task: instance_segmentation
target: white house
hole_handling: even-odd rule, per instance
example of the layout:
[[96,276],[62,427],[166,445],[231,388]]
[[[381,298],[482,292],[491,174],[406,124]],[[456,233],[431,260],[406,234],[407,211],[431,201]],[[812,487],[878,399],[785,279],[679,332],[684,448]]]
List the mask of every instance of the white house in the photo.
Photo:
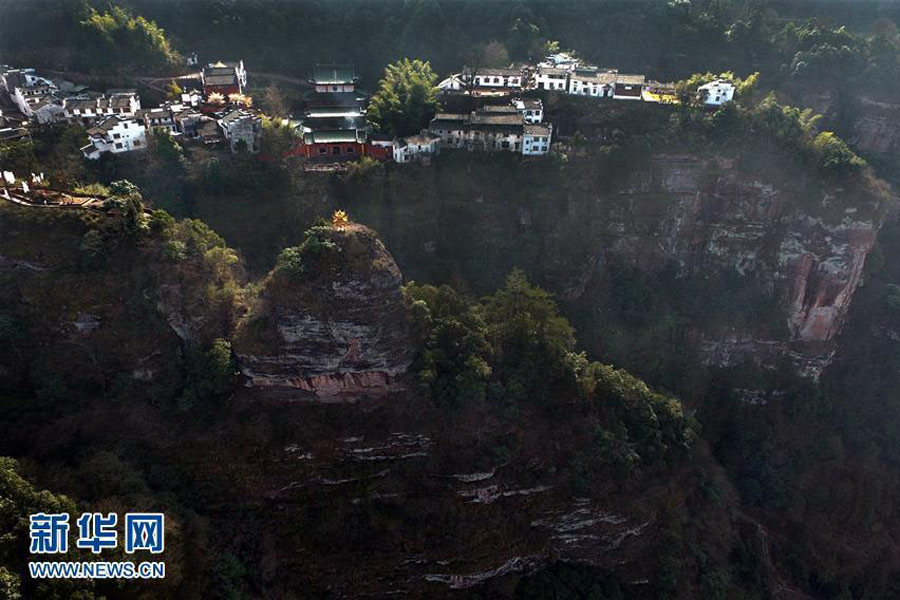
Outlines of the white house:
[[189,91],[181,94],[180,97],[180,101],[184,106],[197,107],[201,105],[203,101],[202,94],[196,91]]
[[437,87],[443,92],[452,92],[464,90],[466,87],[465,83],[462,78],[462,74],[453,74],[440,82]]
[[507,151],[525,155],[542,155],[549,151],[552,132],[552,128],[548,125],[526,123],[523,115],[514,108],[510,112],[509,107],[494,106],[481,108],[468,114],[439,114],[430,122],[429,131],[440,139],[442,146],[472,150],[482,150],[490,152]]
[[721,105],[732,100],[735,92],[735,87],[733,83],[727,80],[721,79],[702,85],[698,89],[698,98],[703,101],[706,105],[717,106]]
[[98,159],[103,153],[120,153],[144,149],[147,145],[146,131],[143,124],[136,119],[117,116],[112,116],[105,119],[101,123],[87,131],[90,143],[80,149],[87,159]]
[[437,113],[428,126],[430,132],[440,137],[443,145],[455,148],[460,148],[465,147],[468,134],[468,123],[469,115],[457,113]]
[[262,126],[262,121],[260,117],[243,109],[234,109],[217,121],[219,126],[232,151],[236,152],[240,142],[244,142],[249,152],[254,153],[259,152],[259,138]]
[[473,71],[466,67],[460,77],[465,87],[465,83],[471,83],[474,88],[479,88],[483,91],[495,90],[498,91],[504,91],[510,89],[520,89],[523,87],[524,77],[521,69],[509,69],[487,68],[477,69]]
[[550,148],[552,133],[552,124],[525,124],[524,129],[522,148],[522,154],[526,156],[543,155],[547,154]]
[[558,91],[564,92],[567,88],[568,84],[569,70],[568,68],[540,66],[535,75],[535,84],[538,89]]
[[11,96],[15,87],[31,87],[45,85],[55,89],[56,85],[49,79],[40,76],[36,74],[35,69],[31,68],[17,69],[4,65],[0,67],[0,86]]
[[512,100],[512,104],[522,116],[526,123],[541,123],[543,119],[543,108],[542,101],[538,99],[525,98],[527,99],[516,99]]
[[156,108],[144,109],[139,110],[136,116],[145,126],[150,131],[160,128],[165,129],[173,133],[177,133],[177,127],[175,115],[184,108],[181,104],[174,107],[164,105]]
[[580,60],[572,54],[565,52],[562,52],[547,56],[543,62],[538,65],[543,66],[557,67],[569,69],[579,64]]
[[63,104],[66,120],[74,124],[90,125],[109,116],[134,117],[141,108],[140,99],[135,90],[116,89],[108,91],[107,95],[97,94],[86,94],[64,99]]
[[568,93],[572,95],[581,95],[595,97],[613,97],[615,84],[618,76],[615,71],[600,71],[595,68],[589,68],[577,67],[569,74],[569,80]]
[[426,157],[437,156],[440,152],[440,137],[431,133],[426,130],[417,135],[396,139],[393,143],[393,157],[395,162],[403,164],[413,161],[422,157]]

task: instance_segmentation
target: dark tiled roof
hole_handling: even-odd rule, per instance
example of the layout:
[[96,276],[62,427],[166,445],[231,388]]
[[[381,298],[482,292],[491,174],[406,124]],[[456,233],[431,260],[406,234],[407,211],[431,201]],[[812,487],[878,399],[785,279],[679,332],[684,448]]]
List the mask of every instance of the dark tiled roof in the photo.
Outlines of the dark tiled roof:
[[237,76],[232,72],[229,74],[206,76],[204,80],[205,85],[216,86],[225,86],[237,84]]
[[429,132],[422,132],[422,133],[412,136],[405,137],[398,140],[400,147],[403,147],[414,144],[419,145],[426,145],[440,137]]
[[616,74],[615,79],[616,83],[626,85],[642,85],[645,81],[645,75],[636,75]]
[[509,105],[486,105],[479,110],[482,112],[500,114],[515,114],[519,111],[516,107]]
[[609,85],[617,82],[619,77],[616,73],[600,73],[594,72],[592,73],[573,74],[571,79],[592,83]]
[[555,67],[542,67],[539,69],[539,73],[548,76],[555,78],[564,78],[568,74],[568,70],[566,69]]
[[77,109],[81,110],[89,108],[93,109],[97,107],[97,103],[96,99],[80,98],[69,98],[65,100],[65,105],[66,109],[71,110]]
[[114,108],[129,108],[131,105],[131,98],[127,96],[116,96],[109,99],[109,105]]
[[543,124],[524,124],[524,133],[528,135],[545,136],[550,136],[550,126]]
[[313,81],[318,84],[328,85],[335,84],[345,84],[354,82],[356,78],[353,67],[348,65],[321,65],[317,64],[314,71]]
[[360,142],[364,140],[364,134],[357,130],[324,130],[322,131],[315,131],[304,134],[304,143],[308,144],[313,143],[347,143]]
[[517,113],[511,114],[488,114],[476,112],[470,119],[471,125],[500,126],[521,126],[523,122],[522,116]]
[[475,76],[499,76],[510,77],[508,76],[516,77],[521,76],[521,70],[517,69],[489,68],[482,68],[475,71]]
[[87,131],[88,135],[95,136],[101,136],[105,135],[121,122],[118,117],[113,116],[105,119],[100,123]]
[[468,114],[450,113],[439,113],[435,115],[434,120],[438,121],[453,122],[463,122],[467,121],[469,116]]

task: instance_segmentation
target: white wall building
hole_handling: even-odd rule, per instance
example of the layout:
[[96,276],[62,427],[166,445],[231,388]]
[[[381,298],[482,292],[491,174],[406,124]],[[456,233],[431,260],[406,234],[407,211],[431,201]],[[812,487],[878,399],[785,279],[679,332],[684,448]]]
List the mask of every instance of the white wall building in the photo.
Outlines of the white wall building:
[[616,80],[618,76],[615,72],[603,72],[593,69],[576,68],[569,74],[569,82],[568,93],[572,95],[579,95],[595,97],[612,97]]
[[165,105],[155,108],[139,110],[136,116],[144,124],[148,131],[152,131],[158,128],[165,129],[173,133],[177,133],[177,128],[175,116],[184,106],[179,104],[173,107]]
[[538,89],[565,92],[568,86],[569,68],[540,66],[535,75],[535,84]]
[[732,100],[735,92],[735,87],[732,82],[721,79],[703,85],[698,88],[698,98],[707,105],[718,106],[723,104]]
[[245,143],[248,151],[252,153],[259,152],[259,138],[262,126],[262,121],[260,117],[242,109],[235,109],[228,113],[217,122],[232,151],[236,152],[241,141]]
[[526,82],[525,70],[519,69],[482,68],[473,71],[467,67],[461,73],[453,74],[440,82],[437,87],[444,92],[468,91],[471,87],[473,91],[482,93],[487,92],[505,92],[524,89]]
[[465,84],[462,78],[462,74],[452,74],[437,85],[439,89],[444,92],[460,91],[466,88]]
[[438,135],[431,133],[426,130],[417,135],[394,140],[393,145],[393,157],[395,162],[402,164],[411,162],[426,156],[430,157],[439,155],[441,139]]
[[71,123],[89,125],[109,116],[134,117],[141,108],[140,99],[135,90],[111,90],[105,95],[99,94],[87,94],[64,99],[63,104],[65,111],[65,118]]
[[544,155],[548,153],[550,148],[552,133],[552,124],[525,124],[524,130],[522,150],[522,154],[526,156]]
[[98,125],[87,131],[90,143],[81,149],[85,157],[89,159],[98,159],[103,153],[120,153],[147,148],[146,132],[143,123],[135,119],[116,116],[107,118]]
[[522,116],[526,123],[541,123],[543,119],[543,107],[541,99],[514,99],[512,102],[513,105]]
[[[440,138],[442,146],[472,150],[482,150],[490,152],[507,151],[525,155],[542,155],[549,152],[552,132],[552,127],[548,125],[526,123],[521,113],[498,110],[504,107],[486,107],[468,114],[437,114],[430,124],[429,131]],[[492,108],[497,110],[486,110]]]

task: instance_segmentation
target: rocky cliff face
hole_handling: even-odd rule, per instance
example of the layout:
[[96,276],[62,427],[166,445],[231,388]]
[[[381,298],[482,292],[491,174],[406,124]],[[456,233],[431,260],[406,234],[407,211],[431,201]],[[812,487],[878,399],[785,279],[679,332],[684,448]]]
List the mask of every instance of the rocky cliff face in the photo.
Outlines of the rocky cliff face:
[[[588,349],[637,370],[611,343],[590,341],[595,326],[597,339],[630,335],[629,348],[642,350],[642,333],[623,329],[622,316],[634,301],[649,306],[665,305],[688,333],[703,362],[723,367],[746,361],[769,365],[788,359],[799,373],[816,378],[830,361],[834,342],[862,276],[863,266],[889,210],[892,195],[875,180],[836,184],[801,162],[770,150],[748,147],[735,159],[700,153],[655,155],[620,168],[597,167],[596,159],[574,157],[561,169],[544,163],[487,165],[448,156],[435,173],[413,174],[389,183],[386,194],[394,201],[373,207],[363,218],[379,227],[409,277],[439,282],[455,271],[478,292],[492,291],[512,267],[522,267],[563,301]],[[649,275],[645,285],[628,296],[618,275],[624,268]],[[641,305],[643,323],[626,325],[648,330],[668,315],[648,314]],[[716,315],[683,308],[692,304],[716,305]],[[677,273],[664,284],[655,274],[672,269]],[[692,293],[704,295],[693,302]]]
[[[0,318],[8,337],[0,354],[0,387],[41,390],[51,380],[54,394],[64,396],[80,391],[95,394],[108,390],[114,382],[150,396],[163,397],[179,387],[181,378],[178,362],[186,346],[205,347],[214,339],[229,334],[234,314],[235,275],[229,267],[214,268],[211,260],[199,251],[176,262],[165,257],[162,237],[150,233],[140,238],[110,234],[111,217],[96,211],[22,207],[3,201],[0,206]],[[114,249],[92,257],[80,248],[88,232],[102,232],[103,243]]]
[[706,159],[693,156],[656,156],[649,168],[637,171],[618,191],[600,237],[607,241],[599,251],[599,266],[614,261],[626,261],[650,269],[674,260],[682,276],[702,278],[719,271],[732,270],[767,293],[784,311],[783,333],[774,335],[772,326],[702,332],[701,352],[705,363],[724,367],[747,359],[764,364],[785,356],[805,375],[817,378],[833,354],[832,342],[841,327],[854,292],[861,280],[863,266],[885,216],[883,202],[863,189],[819,188],[811,182],[787,182],[764,170],[750,174],[741,170],[734,159]]
[[310,274],[297,281],[276,271],[267,279],[257,308],[240,328],[235,345],[240,367],[249,386],[311,392],[321,397],[333,397],[350,393],[382,393],[395,385],[397,376],[405,372],[411,361],[412,345],[408,337],[405,302],[400,288],[402,281],[400,270],[375,233],[364,226],[353,224],[330,234],[336,245],[330,258],[322,258],[309,266]]

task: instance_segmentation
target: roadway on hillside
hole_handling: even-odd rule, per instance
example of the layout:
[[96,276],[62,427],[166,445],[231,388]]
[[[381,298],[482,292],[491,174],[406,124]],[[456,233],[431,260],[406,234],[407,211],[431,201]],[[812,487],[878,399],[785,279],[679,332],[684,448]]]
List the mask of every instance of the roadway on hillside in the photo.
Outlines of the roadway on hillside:
[[[81,80],[117,83],[123,78],[128,79],[134,83],[150,88],[163,93],[167,93],[166,86],[173,80],[177,81],[200,80],[202,75],[199,71],[182,75],[160,76],[123,74],[111,75],[101,75],[70,71],[58,71],[47,69],[41,69],[41,72],[60,77]],[[312,83],[306,79],[275,73],[252,71],[247,71],[250,78],[255,77],[264,78],[289,84],[312,87]]]

